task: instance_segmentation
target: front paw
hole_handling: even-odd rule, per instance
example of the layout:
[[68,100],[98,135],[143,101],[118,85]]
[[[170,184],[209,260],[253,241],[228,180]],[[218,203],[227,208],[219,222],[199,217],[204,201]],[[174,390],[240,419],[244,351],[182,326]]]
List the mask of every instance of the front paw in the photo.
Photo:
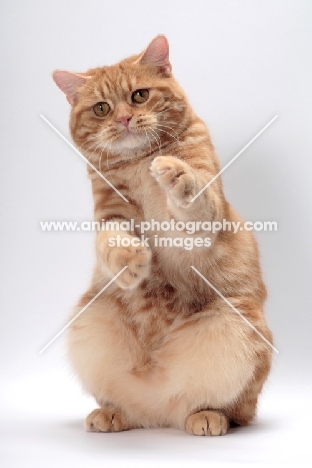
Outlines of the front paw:
[[[118,286],[124,289],[131,289],[137,287],[144,279],[148,277],[150,271],[151,257],[151,250],[142,244],[137,245],[138,243],[138,239],[131,236],[126,237],[130,240],[135,239],[135,245],[130,245],[126,247],[121,245],[107,246],[105,250],[105,262],[111,272],[114,276],[119,273],[121,269],[127,266],[127,269],[115,280]],[[122,237],[124,240],[126,236]]]
[[158,183],[166,192],[168,196],[177,207],[187,208],[190,206],[192,198],[195,196],[195,176],[190,166],[185,162],[173,156],[158,156],[153,161],[150,168],[152,176],[156,179]]

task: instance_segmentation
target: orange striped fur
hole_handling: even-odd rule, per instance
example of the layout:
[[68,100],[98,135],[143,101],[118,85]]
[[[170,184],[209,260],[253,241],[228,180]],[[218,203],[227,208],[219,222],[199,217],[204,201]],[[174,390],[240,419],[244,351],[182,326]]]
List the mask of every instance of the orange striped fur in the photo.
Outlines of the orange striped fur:
[[[272,337],[262,313],[266,292],[261,276],[257,246],[252,233],[244,230],[236,232],[221,231],[211,236],[211,246],[186,250],[182,247],[110,246],[109,239],[118,235],[129,238],[139,237],[140,233],[136,227],[133,232],[103,231],[97,233],[96,244],[97,260],[91,284],[73,311],[73,315],[89,302],[124,266],[129,266],[107,290],[103,292],[71,326],[68,337],[70,361],[83,386],[96,400],[100,407],[87,416],[86,427],[92,431],[117,431],[140,427],[172,426],[199,435],[220,435],[226,433],[231,422],[242,425],[254,419],[258,396],[270,370],[271,348],[190,268],[193,264],[271,343]],[[220,176],[192,204],[190,200],[221,170],[205,124],[194,113],[184,93],[172,75],[166,38],[158,35],[144,52],[113,65],[78,74],[61,71],[54,72],[54,80],[65,93],[71,105],[70,127],[73,140],[79,149],[98,170],[129,200],[127,204],[92,168],[88,167],[94,198],[94,215],[96,220],[135,220],[135,224],[148,220],[169,221],[241,221],[225,199]],[[159,236],[188,236],[185,232],[162,232]],[[207,232],[194,232],[193,237],[206,237]],[[95,109],[105,113],[109,108],[107,115],[96,115]],[[132,94],[143,89],[134,97],[145,102],[136,102]],[[152,237],[155,231],[146,235]]]

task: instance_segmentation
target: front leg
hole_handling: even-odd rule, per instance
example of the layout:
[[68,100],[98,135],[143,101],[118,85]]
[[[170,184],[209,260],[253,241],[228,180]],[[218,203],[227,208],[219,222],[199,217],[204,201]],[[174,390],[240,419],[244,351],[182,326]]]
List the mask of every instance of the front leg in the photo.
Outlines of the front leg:
[[203,150],[191,158],[189,154],[182,159],[172,156],[159,156],[154,159],[150,168],[152,175],[167,194],[167,202],[169,210],[174,217],[180,220],[209,221],[221,220],[224,212],[224,198],[222,192],[222,185],[219,177],[211,184],[193,201],[193,199],[208,183],[216,175],[217,167],[213,162],[213,159],[208,159]]
[[194,172],[190,166],[184,161],[172,156],[158,156],[153,161],[151,165],[151,173],[161,187],[166,191],[169,203],[179,208],[186,209],[190,207],[192,198],[196,195],[196,181]]
[[116,283],[123,289],[131,289],[136,287],[150,274],[151,252],[150,248],[143,244],[138,237],[131,235],[130,233],[119,230],[114,231],[102,231],[98,233],[96,247],[98,260],[100,264],[111,277],[115,276],[123,268],[127,265],[127,269],[116,279]]

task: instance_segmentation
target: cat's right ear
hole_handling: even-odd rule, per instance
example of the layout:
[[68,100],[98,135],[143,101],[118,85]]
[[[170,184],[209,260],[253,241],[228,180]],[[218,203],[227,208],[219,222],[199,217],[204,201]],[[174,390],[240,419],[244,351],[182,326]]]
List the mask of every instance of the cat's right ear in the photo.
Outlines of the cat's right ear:
[[142,55],[139,59],[139,63],[153,66],[157,68],[160,73],[166,76],[171,76],[171,64],[169,58],[169,46],[167,38],[163,35],[159,35],[155,37],[145,50]]
[[85,75],[75,73],[62,70],[55,70],[52,75],[53,79],[56,84],[66,95],[68,102],[73,106],[75,99],[78,88],[85,84],[90,77]]

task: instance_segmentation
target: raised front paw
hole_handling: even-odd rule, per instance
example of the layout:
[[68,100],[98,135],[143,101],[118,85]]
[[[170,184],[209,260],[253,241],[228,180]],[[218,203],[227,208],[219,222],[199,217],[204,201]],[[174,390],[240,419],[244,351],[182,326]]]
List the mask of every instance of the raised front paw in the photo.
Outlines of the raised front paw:
[[118,432],[131,429],[132,428],[129,423],[121,412],[116,409],[112,408],[100,408],[96,409],[89,414],[86,419],[85,424],[87,431],[96,432]]
[[139,285],[144,279],[148,277],[150,271],[151,257],[151,250],[138,241],[139,239],[129,236],[124,235],[123,237],[119,236],[119,246],[118,243],[118,238],[112,238],[111,241],[112,246],[108,245],[105,249],[106,264],[114,277],[123,268],[127,265],[127,269],[115,280],[118,286],[124,289],[132,289]]
[[153,161],[150,168],[152,176],[156,179],[158,183],[166,192],[169,197],[177,207],[188,208],[191,204],[190,202],[195,194],[195,176],[190,166],[185,162],[173,156],[158,156]]
[[223,413],[216,411],[200,411],[200,412],[190,415],[187,419],[185,428],[188,433],[196,435],[205,436],[217,436],[226,434],[229,425],[227,417]]

